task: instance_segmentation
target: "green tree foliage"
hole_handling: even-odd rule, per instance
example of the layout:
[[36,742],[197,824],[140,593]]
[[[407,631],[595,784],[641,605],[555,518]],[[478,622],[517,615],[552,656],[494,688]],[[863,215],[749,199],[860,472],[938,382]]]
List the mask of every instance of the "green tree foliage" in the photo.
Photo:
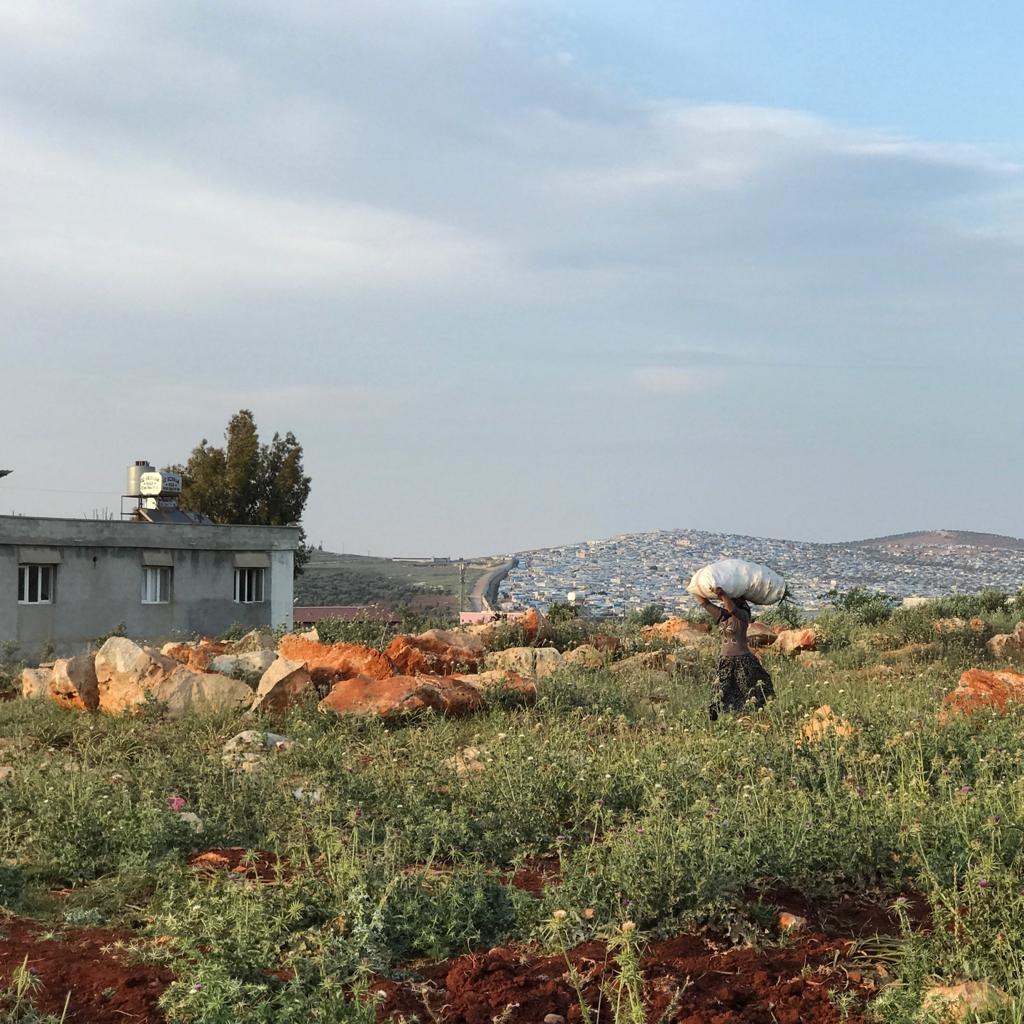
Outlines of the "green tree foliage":
[[[182,475],[182,492],[179,503],[183,509],[203,513],[216,523],[258,525],[287,525],[300,523],[311,488],[311,478],[303,472],[303,448],[291,431],[282,436],[275,432],[270,443],[261,443],[252,411],[243,409],[231,417],[226,430],[224,447],[215,447],[204,438],[193,450],[186,465],[171,467]],[[308,559],[304,530],[296,557],[297,569]]]

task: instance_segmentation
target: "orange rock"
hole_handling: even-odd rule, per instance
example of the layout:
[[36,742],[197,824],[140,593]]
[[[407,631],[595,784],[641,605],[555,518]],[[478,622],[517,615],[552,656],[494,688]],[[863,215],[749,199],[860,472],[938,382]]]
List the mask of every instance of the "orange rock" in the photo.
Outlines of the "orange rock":
[[406,675],[429,674],[448,675],[477,668],[483,660],[485,652],[484,646],[478,637],[467,634],[456,634],[434,630],[415,636],[403,634],[395,637],[384,652],[394,665],[397,672]]
[[993,710],[1004,714],[1009,704],[1024,702],[1024,674],[1009,670],[990,671],[979,669],[969,669],[962,673],[957,688],[943,699],[943,709],[940,714],[940,720],[945,720],[952,714],[970,714],[979,710]]
[[854,729],[848,721],[836,715],[830,705],[823,705],[811,713],[810,720],[802,727],[800,736],[796,741],[798,746],[804,742],[815,743],[820,742],[832,736],[843,738],[853,735]]
[[356,644],[342,643],[326,645],[291,633],[282,638],[278,649],[281,656],[291,661],[304,661],[313,681],[318,686],[327,687],[339,681],[363,675],[376,679],[383,679],[394,675],[394,667],[386,655],[375,649]]
[[706,624],[695,624],[684,618],[671,618],[664,622],[644,627],[639,631],[645,639],[658,639],[695,646],[705,639],[710,632],[710,627]]
[[784,630],[778,634],[776,645],[782,654],[793,655],[801,651],[816,649],[816,634],[812,628]]
[[99,705],[98,683],[95,670],[93,655],[81,655],[70,659],[60,659],[54,662],[49,689],[50,698],[65,708],[82,711],[96,711]]
[[399,675],[384,679],[359,678],[340,680],[319,704],[321,710],[339,714],[376,715],[387,718],[430,709],[449,717],[462,717],[480,709],[483,703],[481,693],[474,687],[463,681],[449,677],[423,675],[411,676]]
[[538,693],[536,683],[512,671],[492,670],[473,674],[457,674],[449,677],[471,686],[479,692],[497,688],[507,694],[519,697],[524,704],[534,704]]
[[979,633],[984,632],[986,628],[986,625],[983,619],[979,617],[972,617],[968,623],[968,627],[972,632]]
[[197,672],[205,672],[209,671],[212,658],[226,653],[230,645],[227,643],[204,638],[194,642],[173,643],[165,644],[161,650],[162,654],[171,658],[190,669]]
[[807,924],[807,919],[799,915],[783,911],[778,916],[778,924],[780,931],[786,932],[791,931],[798,931],[804,929]]
[[528,644],[534,642],[537,638],[540,631],[541,623],[541,617],[539,613],[536,609],[531,608],[517,618],[517,622],[523,628],[524,643]]
[[604,654],[613,656],[621,651],[622,645],[620,639],[614,636],[606,634],[596,634],[590,639],[590,643],[598,650]]

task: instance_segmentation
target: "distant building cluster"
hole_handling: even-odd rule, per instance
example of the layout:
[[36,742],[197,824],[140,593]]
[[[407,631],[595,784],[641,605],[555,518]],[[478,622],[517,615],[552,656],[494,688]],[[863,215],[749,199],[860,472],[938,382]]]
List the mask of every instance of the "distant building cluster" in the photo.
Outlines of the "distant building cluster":
[[518,564],[499,586],[498,609],[505,611],[529,607],[544,608],[555,602],[581,603],[591,614],[619,616],[650,604],[661,604],[668,613],[686,613],[696,604],[685,589],[693,572],[709,562],[728,557],[738,557],[770,566],[786,578],[793,601],[806,611],[814,611],[824,603],[822,595],[834,588],[844,592],[859,586],[901,598],[911,596],[933,597],[953,593],[970,593],[989,588],[1015,593],[1024,583],[1024,550],[950,542],[921,544],[874,542],[855,544],[822,544],[749,537],[693,530],[675,530],[622,535],[609,539],[518,553]]

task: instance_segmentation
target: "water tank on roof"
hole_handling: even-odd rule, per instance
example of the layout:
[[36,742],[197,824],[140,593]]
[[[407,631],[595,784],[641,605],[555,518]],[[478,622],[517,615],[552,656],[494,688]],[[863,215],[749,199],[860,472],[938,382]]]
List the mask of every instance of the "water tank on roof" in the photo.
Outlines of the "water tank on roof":
[[153,473],[154,467],[146,460],[137,460],[133,465],[128,467],[127,474],[127,486],[125,494],[129,496],[138,497],[143,494],[141,487],[142,476],[147,473]]

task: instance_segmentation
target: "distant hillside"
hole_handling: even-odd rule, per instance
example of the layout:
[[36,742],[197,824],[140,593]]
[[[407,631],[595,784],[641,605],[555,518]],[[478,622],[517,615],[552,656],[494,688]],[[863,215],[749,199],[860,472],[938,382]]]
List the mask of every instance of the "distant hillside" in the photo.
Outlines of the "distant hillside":
[[846,543],[851,547],[877,547],[898,548],[921,547],[963,546],[993,550],[1024,550],[1024,539],[986,533],[956,530],[937,530],[906,533]]
[[[314,550],[302,574],[295,581],[296,604],[305,606],[378,604],[391,609],[412,608],[421,611],[434,610],[458,613],[460,586],[458,562],[445,561],[393,559]],[[484,570],[484,565],[466,563],[466,597]]]

